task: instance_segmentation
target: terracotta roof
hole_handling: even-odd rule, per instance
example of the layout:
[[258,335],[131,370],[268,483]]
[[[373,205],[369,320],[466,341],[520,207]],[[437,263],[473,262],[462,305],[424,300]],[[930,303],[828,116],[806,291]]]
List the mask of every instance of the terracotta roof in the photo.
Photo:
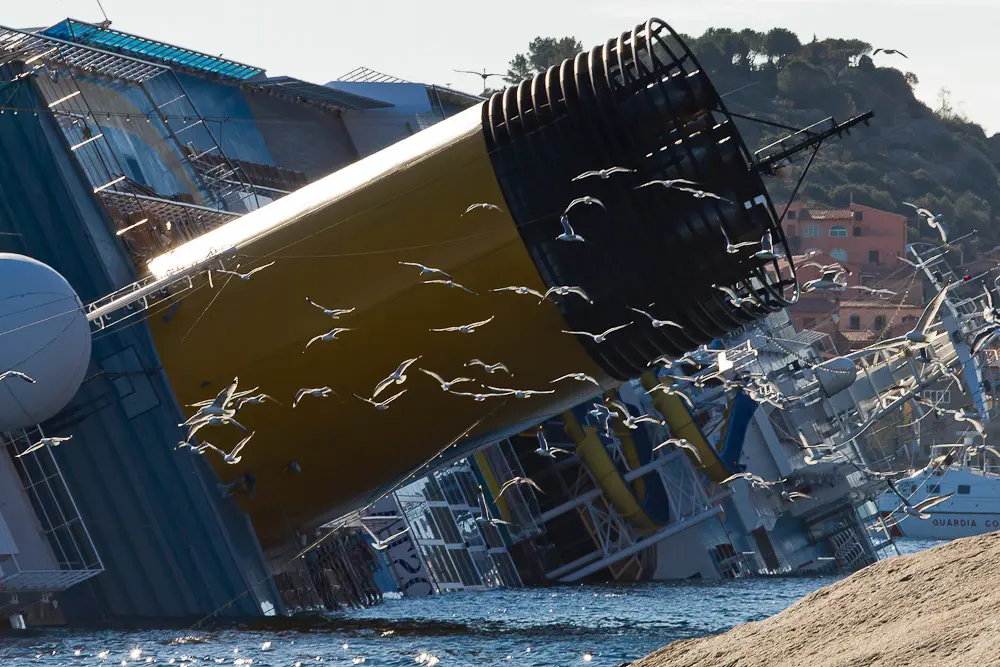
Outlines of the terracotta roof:
[[800,218],[808,218],[818,220],[854,220],[854,211],[847,209],[833,209],[829,210],[819,209],[801,209],[798,214]]
[[847,330],[840,332],[844,338],[851,342],[869,342],[875,340],[875,332],[868,330]]

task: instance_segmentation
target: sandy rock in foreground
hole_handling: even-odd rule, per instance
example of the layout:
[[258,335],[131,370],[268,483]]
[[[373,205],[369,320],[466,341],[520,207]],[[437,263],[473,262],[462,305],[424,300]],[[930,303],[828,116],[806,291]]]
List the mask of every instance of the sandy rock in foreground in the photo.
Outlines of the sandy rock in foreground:
[[745,624],[717,636],[675,642],[635,663],[633,667],[846,667],[905,666],[980,667],[1000,665],[1000,531],[990,534],[962,539],[910,556],[889,559],[870,566],[841,581],[811,593],[781,613],[762,621]]

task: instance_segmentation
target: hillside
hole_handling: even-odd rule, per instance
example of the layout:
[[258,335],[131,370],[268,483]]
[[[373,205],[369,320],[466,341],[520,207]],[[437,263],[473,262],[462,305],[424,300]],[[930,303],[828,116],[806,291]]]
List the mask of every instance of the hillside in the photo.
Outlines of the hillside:
[[1000,664],[1000,634],[995,611],[1000,601],[1000,590],[993,584],[1000,575],[1000,532],[957,540],[914,555],[880,561],[841,581],[811,593],[781,613],[762,621],[744,624],[717,636],[676,642],[634,663],[632,667],[901,667],[961,667]]
[[[732,111],[801,128],[832,115],[840,121],[870,109],[876,113],[869,127],[860,127],[849,136],[822,148],[799,195],[805,202],[838,207],[851,201],[909,215],[913,212],[900,202],[917,202],[944,216],[953,239],[977,228],[979,234],[971,246],[981,250],[1000,245],[1000,133],[988,138],[982,128],[953,111],[945,93],[937,110],[932,110],[913,96],[917,75],[895,69],[907,65],[903,56],[879,54],[872,58],[872,45],[858,40],[829,39],[802,44],[794,33],[778,28],[765,33],[711,29],[698,38],[686,38]],[[788,132],[745,120],[737,120],[752,152]],[[789,169],[786,179],[770,179],[768,185],[776,202],[787,198],[801,170],[801,165]],[[911,218],[911,231],[931,240],[929,227]]]

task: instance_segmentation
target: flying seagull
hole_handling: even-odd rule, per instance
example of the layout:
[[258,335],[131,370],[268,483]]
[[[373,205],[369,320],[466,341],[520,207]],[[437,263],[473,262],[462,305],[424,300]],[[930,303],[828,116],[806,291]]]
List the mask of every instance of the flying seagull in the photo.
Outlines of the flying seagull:
[[476,293],[460,284],[453,281],[449,279],[432,279],[430,280],[424,280],[423,283],[426,284],[442,284],[449,287],[461,289],[471,294],[476,294]]
[[531,295],[539,298],[540,300],[544,300],[545,296],[540,292],[531,288],[523,286],[509,286],[490,290],[492,292],[512,292],[521,295]]
[[549,299],[553,294],[565,297],[571,295],[575,295],[583,299],[589,304],[593,304],[592,300],[581,287],[573,286],[553,286],[546,291],[539,302],[539,304],[546,299]]
[[929,210],[912,203],[907,202],[903,202],[903,204],[913,208],[919,217],[923,217],[931,228],[937,230],[941,239],[944,244],[948,244],[947,235],[947,231],[943,224],[943,214],[935,214]]
[[565,380],[570,379],[582,382],[589,382],[599,387],[601,386],[598,381],[593,377],[582,372],[577,373],[569,373],[549,382],[553,384]]
[[600,344],[604,342],[610,334],[625,328],[634,323],[633,321],[625,324],[612,327],[599,334],[595,334],[584,331],[580,331],[562,330],[563,333],[580,336],[586,336],[592,339],[595,343]]
[[670,438],[655,446],[652,450],[654,452],[666,446],[671,446],[691,452],[697,461],[699,465],[702,465],[700,454],[696,447],[687,440],[683,438]]
[[522,390],[490,386],[486,386],[486,388],[501,395],[510,395],[520,399],[526,399],[536,395],[553,394],[555,390]]
[[679,178],[677,179],[658,179],[649,181],[635,188],[638,189],[656,185],[660,185],[668,189],[681,185],[696,187],[700,184],[683,178]]
[[728,287],[716,285],[711,285],[713,287],[727,296],[727,300],[733,307],[738,308],[744,305],[754,305],[757,303],[757,299],[753,296],[741,297],[732,289]]
[[245,405],[259,405],[264,403],[269,400],[281,405],[281,403],[266,393],[262,393],[252,396],[242,397],[234,400],[233,409],[237,414]]
[[0,382],[4,381],[9,377],[17,377],[26,382],[33,384],[37,382],[34,379],[22,372],[14,370],[8,370],[0,374]]
[[485,499],[485,496],[481,485],[479,488],[479,498],[480,516],[476,518],[476,522],[481,525],[490,524],[495,526],[502,525],[512,526],[512,523],[498,519],[492,517]]
[[708,192],[703,190],[685,187],[676,187],[677,190],[691,194],[695,199],[703,199],[708,198],[726,202],[729,203],[733,203],[730,200],[712,192]]
[[531,479],[527,477],[515,476],[502,485],[495,499],[499,499],[508,489],[518,485],[525,484],[532,487],[540,493],[544,493],[540,486]]
[[802,293],[820,290],[837,290],[847,288],[846,281],[841,279],[847,270],[842,267],[838,266],[837,268],[824,272],[820,278],[808,281],[802,285]]
[[898,294],[892,290],[884,289],[877,289],[862,285],[855,285],[853,286],[847,286],[848,289],[858,289],[879,296],[895,296]]
[[456,396],[460,396],[473,398],[477,402],[484,402],[487,398],[498,397],[503,397],[510,394],[490,393],[482,393],[460,392],[451,391],[453,392],[449,392]]
[[635,173],[635,169],[626,168],[617,166],[614,166],[609,168],[596,170],[586,171],[570,180],[574,181],[578,181],[593,177],[598,177],[603,180],[607,180],[613,175],[617,173]]
[[302,398],[306,396],[312,396],[318,398],[325,398],[335,393],[328,385],[320,388],[304,388],[299,390],[296,394],[292,404],[292,408],[295,408]]
[[775,251],[771,231],[767,230],[763,236],[760,243],[761,249],[754,253],[753,258],[766,261],[781,259],[783,255]]
[[563,229],[563,233],[556,237],[556,240],[572,242],[585,242],[584,238],[575,232],[569,222],[568,215],[562,214],[560,221]]
[[327,342],[335,340],[340,333],[353,330],[350,328],[334,328],[334,329],[326,333],[314,337],[307,343],[306,348],[319,341]]
[[924,345],[928,344],[927,332],[936,319],[939,312],[950,289],[958,283],[949,283],[944,286],[925,308],[912,329],[901,336],[881,342],[867,348],[873,350],[879,349],[907,342],[919,345]]
[[735,254],[739,253],[740,249],[746,247],[754,247],[758,245],[758,243],[753,241],[742,242],[735,244],[732,243],[728,235],[723,227],[719,228],[726,242],[726,252],[729,254]]
[[601,200],[590,196],[585,196],[583,197],[575,198],[567,206],[563,214],[564,216],[568,214],[571,209],[580,204],[590,206],[594,205],[598,206],[606,211],[606,207]]
[[232,400],[238,386],[238,377],[234,377],[233,381],[222,390],[220,391],[212,402],[203,406],[199,406],[197,413],[186,421],[183,425],[190,426],[198,421],[211,416],[223,417],[222,416],[230,417],[235,414],[235,410],[230,408],[229,404]]
[[899,55],[903,57],[908,59],[908,57],[902,52],[898,50],[889,48],[876,48],[872,54],[873,57],[881,52],[888,55]]
[[646,393],[651,396],[655,391],[660,391],[668,396],[675,396],[680,398],[687,404],[689,408],[693,409],[694,405],[692,399],[687,394],[680,390],[679,386],[675,384],[673,385],[658,384],[648,391]]
[[238,454],[245,446],[253,436],[255,432],[252,432],[244,438],[228,453],[209,443],[204,443],[197,447],[192,447],[197,453],[202,454],[209,449],[214,450],[222,456],[224,461],[228,464],[236,464],[243,458]]
[[441,389],[446,392],[450,391],[452,386],[459,383],[473,381],[473,378],[460,377],[447,381],[440,375],[431,371],[419,367],[420,371],[433,378],[441,385]]
[[488,374],[493,374],[501,370],[511,376],[513,375],[509,369],[504,363],[500,362],[489,364],[479,359],[474,359],[464,364],[464,367],[470,367],[481,366]]
[[352,394],[357,398],[373,406],[377,410],[382,411],[387,409],[390,403],[391,403],[408,391],[408,389],[404,389],[381,402],[377,402],[371,398],[366,398],[356,394]]
[[683,326],[675,322],[668,320],[659,320],[646,311],[637,308],[631,307],[628,309],[645,316],[650,320],[651,326],[658,328],[665,326],[671,326],[679,329],[684,330]]
[[450,327],[429,329],[433,332],[459,332],[468,334],[473,332],[478,328],[487,324],[493,320],[495,316],[492,316],[488,319],[468,324]]
[[373,400],[383,391],[394,384],[403,384],[407,378],[405,374],[406,370],[422,356],[422,355],[415,358],[407,359],[400,364],[394,372],[377,384],[372,395]]
[[357,309],[353,307],[349,309],[329,309],[312,301],[309,297],[306,297],[306,302],[322,311],[323,314],[334,319],[338,319],[340,315],[345,315],[353,312]]
[[360,524],[365,531],[373,540],[372,548],[379,551],[385,550],[387,548],[397,539],[410,531],[410,527],[408,526],[402,530],[384,539],[380,539],[362,521]]
[[550,446],[545,435],[543,426],[539,425],[536,434],[539,443],[539,447],[535,451],[536,454],[554,459],[557,453],[561,453],[571,455],[570,451],[560,448]]
[[[275,260],[269,263],[255,268],[244,274],[234,271],[219,269],[215,269],[219,273],[233,275],[244,281],[248,280],[255,274],[275,264]],[[236,267],[238,269],[240,265],[238,263]]]
[[30,446],[24,451],[14,457],[19,458],[48,446],[58,446],[62,443],[72,439],[72,435],[65,437],[44,437]]
[[405,262],[401,261],[397,264],[419,268],[420,270],[420,275],[431,274],[436,274],[444,276],[446,278],[451,278],[450,274],[447,273],[442,270],[414,262]]
[[469,206],[462,215],[463,216],[468,213],[474,210],[480,209],[485,210],[494,210],[502,212],[502,209],[498,206],[493,204],[487,203],[477,203]]
[[[190,441],[201,428],[211,425],[227,425],[231,424],[236,426],[245,432],[248,430],[241,424],[231,417],[221,417],[213,416],[197,422],[189,427],[187,438]],[[183,424],[178,426],[185,426]]]

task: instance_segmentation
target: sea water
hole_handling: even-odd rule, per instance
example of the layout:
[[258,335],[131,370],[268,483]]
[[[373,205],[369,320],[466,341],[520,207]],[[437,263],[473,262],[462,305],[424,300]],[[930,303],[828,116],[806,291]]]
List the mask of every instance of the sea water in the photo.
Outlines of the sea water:
[[[309,618],[275,619],[272,623],[208,628],[113,630],[40,629],[0,635],[0,665],[211,665],[308,666],[319,665],[488,665],[555,666],[574,665],[615,666],[635,660],[672,641],[718,633],[744,622],[762,619],[779,612],[808,593],[841,578],[831,575],[811,577],[782,577],[716,581],[664,582],[624,585],[583,585],[452,593],[430,597],[393,599],[373,608]],[[930,541],[900,541],[900,551],[907,554],[935,545]]]

